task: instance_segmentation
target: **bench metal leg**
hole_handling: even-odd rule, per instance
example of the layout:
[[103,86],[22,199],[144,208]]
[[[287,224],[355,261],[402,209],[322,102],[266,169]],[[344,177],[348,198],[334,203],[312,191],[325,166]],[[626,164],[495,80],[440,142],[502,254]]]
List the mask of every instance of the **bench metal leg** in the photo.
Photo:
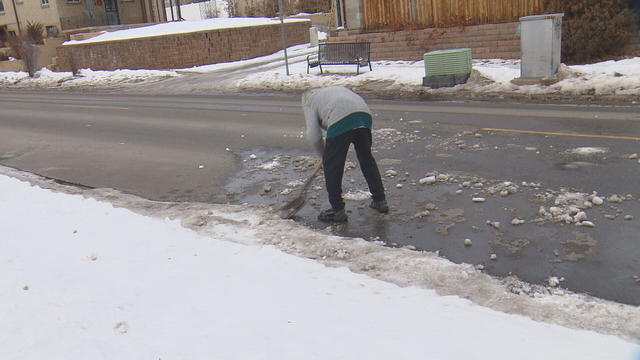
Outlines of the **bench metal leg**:
[[357,67],[357,75],[359,75],[360,64],[358,62]]
[[321,74],[323,74],[323,71],[321,63],[319,66],[320,68]]
[[372,70],[372,66],[371,61],[369,61],[369,66],[371,72]]
[[310,72],[310,66],[308,62],[307,64],[307,74],[311,73]]

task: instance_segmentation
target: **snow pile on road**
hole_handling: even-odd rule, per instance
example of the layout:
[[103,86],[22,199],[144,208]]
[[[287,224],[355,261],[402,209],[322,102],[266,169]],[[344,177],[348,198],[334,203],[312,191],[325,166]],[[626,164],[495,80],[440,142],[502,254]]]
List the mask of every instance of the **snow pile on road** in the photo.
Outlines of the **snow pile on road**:
[[510,293],[503,283],[476,270],[472,265],[457,265],[432,253],[390,248],[359,239],[345,239],[302,227],[291,221],[283,221],[263,207],[153,202],[105,189],[87,190],[61,186],[5,167],[0,172],[69,194],[51,192],[0,174],[0,215],[5,221],[3,239],[0,243],[0,262],[4,263],[0,283],[0,301],[13,310],[5,315],[0,333],[3,356],[13,359],[68,358],[71,354],[79,358],[256,358],[266,353],[279,357],[328,359],[337,357],[382,359],[473,358],[512,359],[515,352],[521,359],[556,358],[629,358],[638,346],[615,337],[536,322],[521,316],[505,314],[473,304],[458,295],[503,312],[525,315],[537,320],[618,335],[631,339],[640,339],[640,309],[552,289],[552,295],[527,296]]
[[608,149],[600,147],[580,147],[578,148],[570,149],[566,151],[566,153],[578,155],[582,155],[586,156],[598,154],[603,154],[609,151],[608,150]]

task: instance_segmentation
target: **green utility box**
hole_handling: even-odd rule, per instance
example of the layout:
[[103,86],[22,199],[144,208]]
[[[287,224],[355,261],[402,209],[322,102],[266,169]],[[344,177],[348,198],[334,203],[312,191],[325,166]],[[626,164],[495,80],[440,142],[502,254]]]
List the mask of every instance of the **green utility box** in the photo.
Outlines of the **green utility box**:
[[472,57],[472,53],[470,48],[463,48],[461,49],[450,49],[434,51],[424,54],[425,73],[426,75],[423,79],[423,86],[434,88],[447,87],[451,87],[460,84],[466,83],[470,76],[472,65],[471,61]]

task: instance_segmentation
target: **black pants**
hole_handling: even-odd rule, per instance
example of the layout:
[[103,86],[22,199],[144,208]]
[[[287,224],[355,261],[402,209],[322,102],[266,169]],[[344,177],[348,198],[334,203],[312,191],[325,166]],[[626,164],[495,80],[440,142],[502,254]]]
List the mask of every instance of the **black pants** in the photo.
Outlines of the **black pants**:
[[347,154],[350,146],[353,143],[362,172],[366,180],[373,199],[377,201],[385,200],[385,194],[378,167],[374,158],[371,152],[372,139],[371,130],[367,128],[357,128],[333,138],[327,139],[323,155],[323,162],[325,181],[330,203],[333,209],[337,211],[343,209],[345,206],[342,196],[342,181]]

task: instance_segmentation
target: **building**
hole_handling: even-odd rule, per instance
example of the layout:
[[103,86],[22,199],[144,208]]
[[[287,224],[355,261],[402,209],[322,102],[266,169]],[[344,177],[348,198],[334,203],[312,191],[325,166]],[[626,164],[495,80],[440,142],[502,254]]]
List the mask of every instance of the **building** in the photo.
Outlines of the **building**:
[[0,0],[0,48],[10,35],[16,35],[25,30],[28,23],[41,23],[46,30],[47,36],[54,36],[66,30],[88,27],[127,24],[158,22],[166,21],[164,0]]

